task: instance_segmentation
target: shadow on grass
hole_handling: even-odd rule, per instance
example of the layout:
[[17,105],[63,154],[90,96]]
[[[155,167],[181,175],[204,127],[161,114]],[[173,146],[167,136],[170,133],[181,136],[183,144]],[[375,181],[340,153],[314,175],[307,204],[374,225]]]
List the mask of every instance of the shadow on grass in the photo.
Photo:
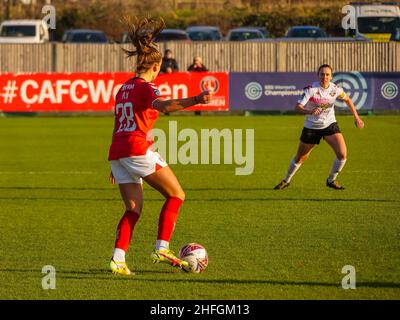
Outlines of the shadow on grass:
[[[118,191],[117,186],[111,186],[109,187],[57,187],[59,186],[51,187],[45,187],[41,186],[37,187],[23,186],[0,186],[0,190],[31,190],[29,191],[37,190],[60,191],[58,190],[73,191]],[[250,191],[271,191],[272,193],[280,196],[284,194],[281,190],[276,190],[272,187],[223,187],[185,187],[184,190],[187,191],[234,191],[243,192]],[[145,187],[145,192],[153,192],[157,193],[157,191],[149,187]],[[288,198],[283,200],[312,200],[310,199]],[[368,201],[368,199],[355,199],[361,201]],[[371,199],[371,201],[381,201],[385,199],[377,200]],[[339,199],[344,201],[353,199]],[[274,198],[272,199],[265,199],[268,200],[277,200]],[[329,190],[333,192],[338,192],[335,190]],[[338,191],[344,193],[347,191]],[[320,199],[325,201],[329,199]],[[398,201],[396,200],[390,200],[393,201]]]
[[[69,278],[69,275],[77,275],[81,278],[85,278],[85,275],[93,276],[97,276],[102,275],[109,277],[110,275],[113,276],[108,269],[90,269],[86,271],[74,270],[56,270],[57,277],[60,275],[61,278]],[[41,276],[43,276],[40,269],[0,269],[0,274],[1,272],[20,273],[36,273]],[[139,274],[166,274],[181,273],[181,270],[170,269],[169,271],[165,271],[159,270],[155,271],[151,270],[141,270]],[[125,277],[125,279],[129,279],[129,277]],[[94,277],[90,277],[91,280]]]
[[[50,190],[48,191],[55,190],[64,190],[73,191],[75,190],[80,191],[84,190],[91,191],[108,191],[117,190],[116,186],[108,187],[38,187],[18,186],[10,187],[12,186],[5,187],[1,185],[0,190]],[[225,187],[227,188],[221,187],[214,187],[206,188],[208,187],[200,188],[202,187],[191,188],[189,187],[184,190],[191,191],[261,191],[274,190],[271,188],[260,188],[262,187],[254,188],[241,188]],[[157,191],[150,188],[145,191]]]
[[[242,201],[288,201],[323,202],[379,202],[395,203],[400,202],[400,200],[392,199],[373,199],[351,198],[284,198],[234,198],[229,198],[188,198],[184,201],[189,202],[219,202]],[[17,196],[15,197],[0,197],[0,200],[43,200],[66,201],[97,201],[95,202],[104,201],[121,201],[121,198],[90,198],[68,197],[27,197]],[[146,198],[145,201],[164,201],[164,199],[160,198],[155,199],[153,198]]]
[[[98,191],[105,190],[103,191],[117,190],[116,186],[104,187],[49,187],[45,187],[39,186],[41,187],[17,186],[0,186],[0,190],[67,190],[72,191],[77,190],[81,191],[83,190],[94,191]],[[260,187],[254,188],[255,187],[250,188],[228,187],[200,187],[192,188],[188,187],[184,190],[193,191],[251,191],[262,191],[273,190],[273,188],[264,188]],[[149,188],[148,191],[156,191],[153,189]]]
[[99,187],[36,187],[20,186],[10,187],[12,186],[6,187],[2,186],[1,185],[0,190],[51,190],[68,190],[72,191],[76,190],[80,191],[84,190],[93,191],[107,190],[108,191],[113,190],[117,190],[116,187],[103,188]]
[[[291,286],[331,287],[341,288],[341,283],[334,283],[314,281],[296,281],[284,280],[262,279],[203,279],[205,275],[189,274],[182,273],[180,270],[163,271],[143,270],[135,270],[136,275],[132,276],[124,276],[114,275],[109,271],[105,269],[90,269],[86,271],[72,270],[68,270],[56,271],[57,279],[91,280],[124,281],[132,281],[166,283],[195,283],[221,285],[225,285],[229,284],[234,285],[268,285]],[[372,281],[356,282],[357,288],[381,288],[400,289],[400,283],[379,281],[375,282]],[[0,272],[36,273],[41,277],[42,275],[39,270],[9,269],[0,269]],[[157,275],[161,275],[171,275],[170,279],[149,278],[146,276]],[[174,274],[187,277],[177,279],[172,277]]]

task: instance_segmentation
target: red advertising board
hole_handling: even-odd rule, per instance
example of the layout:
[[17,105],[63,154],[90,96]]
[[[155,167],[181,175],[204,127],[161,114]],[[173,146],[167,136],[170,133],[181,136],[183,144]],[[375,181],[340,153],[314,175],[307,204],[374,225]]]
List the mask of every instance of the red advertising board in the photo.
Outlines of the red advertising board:
[[[8,73],[0,74],[0,111],[7,112],[40,112],[53,111],[71,112],[94,111],[110,111],[114,109],[115,96],[122,84],[134,75],[126,72],[117,72],[115,73],[42,73],[20,74]],[[198,105],[187,110],[228,110],[228,73],[175,73],[159,75],[155,81],[163,97],[169,99],[174,98],[184,98],[199,94],[203,90],[209,90],[213,92],[213,102],[207,105]]]

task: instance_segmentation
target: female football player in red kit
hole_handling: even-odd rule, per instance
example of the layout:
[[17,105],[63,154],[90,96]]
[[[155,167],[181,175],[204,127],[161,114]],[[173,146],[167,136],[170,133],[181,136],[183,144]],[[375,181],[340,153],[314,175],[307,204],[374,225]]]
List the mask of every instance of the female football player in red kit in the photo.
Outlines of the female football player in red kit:
[[125,205],[126,210],[118,225],[114,253],[110,263],[110,267],[113,273],[128,275],[134,274],[129,270],[125,260],[125,256],[131,241],[132,233],[142,211],[143,199],[142,179],[166,198],[159,217],[158,234],[155,248],[151,256],[154,263],[164,262],[184,270],[188,267],[187,262],[180,260],[169,248],[169,244],[178,215],[179,209],[185,199],[185,194],[175,175],[167,164],[159,155],[150,148],[152,142],[148,134],[151,130],[160,112],[170,112],[177,111],[196,104],[208,103],[211,99],[209,92],[205,91],[197,96],[184,99],[162,100],[156,86],[152,83],[159,73],[162,60],[161,54],[153,40],[165,26],[163,19],[150,19],[142,18],[132,23],[128,21],[130,39],[134,47],[134,51],[124,50],[128,57],[136,56],[136,76],[126,81],[117,94],[114,114],[115,120],[112,142],[109,152],[109,159],[111,167],[110,181],[119,185],[120,193]]

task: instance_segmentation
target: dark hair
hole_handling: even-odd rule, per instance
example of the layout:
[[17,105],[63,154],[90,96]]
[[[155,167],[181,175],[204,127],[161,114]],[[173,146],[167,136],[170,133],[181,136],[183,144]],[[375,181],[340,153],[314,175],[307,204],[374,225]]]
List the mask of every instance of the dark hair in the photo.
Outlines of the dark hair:
[[319,74],[321,70],[321,69],[325,68],[329,68],[331,71],[332,74],[333,72],[333,68],[328,64],[322,64],[318,69],[317,75],[318,74]]
[[129,16],[126,16],[121,19],[128,26],[129,32],[129,37],[133,46],[134,46],[135,50],[129,50],[122,48],[128,58],[135,56],[137,56],[136,71],[138,73],[144,72],[151,68],[155,62],[161,62],[162,57],[157,44],[153,42],[154,38],[165,28],[165,21],[161,18],[140,18],[134,17],[134,23]]

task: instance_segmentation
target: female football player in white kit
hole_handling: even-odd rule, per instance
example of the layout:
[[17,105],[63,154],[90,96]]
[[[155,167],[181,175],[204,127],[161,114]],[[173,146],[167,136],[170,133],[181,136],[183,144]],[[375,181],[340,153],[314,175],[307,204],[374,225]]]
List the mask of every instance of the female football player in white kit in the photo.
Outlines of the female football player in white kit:
[[343,89],[331,82],[333,69],[329,64],[324,64],[319,67],[318,72],[319,82],[315,82],[311,85],[304,88],[304,92],[301,98],[296,105],[296,110],[306,115],[303,129],[298,147],[297,153],[290,163],[286,176],[274,189],[279,190],[286,188],[289,186],[293,177],[302,164],[308,157],[316,144],[318,144],[322,138],[330,145],[335,153],[336,157],[333,163],[331,171],[326,181],[326,185],[331,188],[338,190],[345,189],[336,180],[339,173],[343,168],[346,162],[347,156],[347,150],[344,138],[335,119],[334,106],[335,101],[338,97],[346,103],[354,117],[355,125],[360,129],[364,127],[364,123],[360,118],[354,105],[351,99],[344,93]]

